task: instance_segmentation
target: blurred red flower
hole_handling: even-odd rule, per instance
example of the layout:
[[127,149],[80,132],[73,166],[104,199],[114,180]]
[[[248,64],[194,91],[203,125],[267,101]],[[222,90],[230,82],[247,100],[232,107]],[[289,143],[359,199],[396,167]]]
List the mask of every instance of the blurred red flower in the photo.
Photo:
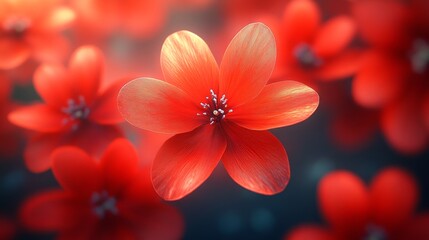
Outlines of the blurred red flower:
[[137,154],[131,143],[124,139],[119,139],[112,142],[98,162],[79,148],[71,147],[58,148],[53,155],[53,173],[64,190],[55,190],[37,194],[26,200],[21,209],[20,216],[23,223],[29,230],[45,232],[54,231],[60,232],[57,239],[180,239],[183,233],[184,224],[181,214],[174,208],[161,203],[153,191],[149,178],[139,167]]
[[6,218],[2,217],[0,217],[0,239],[5,240],[9,240],[14,239],[14,238],[16,231],[16,227],[14,223],[10,220]]
[[120,135],[114,124],[124,121],[117,109],[116,102],[117,94],[124,81],[119,81],[107,88],[101,88],[103,57],[97,48],[89,46],[85,46],[77,49],[71,58],[68,70],[56,63],[47,63],[40,66],[36,71],[34,77],[34,85],[37,91],[45,102],[19,108],[9,114],[9,121],[21,127],[41,133],[40,135],[33,137],[27,145],[25,152],[26,165],[32,172],[41,172],[49,169],[50,165],[49,156],[56,147],[69,144],[76,145],[95,155],[99,155],[104,148],[109,142]]
[[272,28],[277,37],[278,53],[278,59],[274,76],[276,78],[296,79],[305,83],[314,84],[314,80],[323,80],[328,81],[340,79],[353,75],[359,66],[360,57],[360,51],[348,48],[355,35],[356,31],[355,23],[351,17],[344,15],[333,17],[323,24],[321,21],[321,11],[313,0],[292,0],[285,6],[282,21],[272,21],[268,23]]
[[[419,198],[419,189],[416,181],[412,175],[406,171],[399,168],[390,167],[383,170],[374,178],[369,188],[355,175],[346,171],[339,171],[333,172],[324,177],[319,184],[318,191],[318,198],[321,211],[324,217],[329,224],[330,229],[315,225],[304,225],[295,229],[284,238],[289,240],[310,239],[329,239],[414,239],[419,240],[428,239],[429,235],[428,227],[429,221],[429,214],[416,214],[415,212]],[[413,235],[417,238],[409,238]]]
[[2,0],[0,3],[0,57],[0,69],[10,69],[18,66],[31,57],[39,61],[56,60],[63,58],[67,52],[68,48],[68,44],[65,38],[58,33],[61,30],[65,29],[75,18],[74,12],[69,8],[61,5],[61,0],[42,0],[38,1],[26,0]]
[[166,20],[168,11],[167,0],[158,0],[156,1],[150,0],[75,0],[72,3],[76,11],[78,18],[77,27],[83,37],[94,36],[92,37],[102,36],[107,36],[118,31],[136,37],[147,37],[161,30]]
[[12,89],[11,82],[8,78],[0,74],[0,156],[5,157],[3,156],[10,157],[17,153],[19,144],[19,133],[17,128],[8,121],[7,116],[10,111],[16,106],[11,100]]
[[306,85],[292,81],[285,81],[266,85],[275,64],[276,53],[275,40],[269,28],[262,24],[256,23],[247,26],[240,31],[231,42],[226,51],[219,68],[210,50],[204,41],[196,35],[187,31],[176,32],[168,37],[164,43],[161,53],[161,65],[164,75],[164,81],[151,78],[142,78],[131,81],[123,87],[118,96],[119,109],[128,122],[136,126],[153,132],[177,134],[163,144],[154,161],[152,168],[152,179],[155,189],[161,197],[167,200],[177,200],[192,192],[208,178],[221,159],[224,166],[229,174],[237,183],[245,188],[258,193],[270,195],[280,192],[286,187],[290,176],[288,159],[284,148],[278,139],[266,130],[294,124],[307,119],[317,108],[319,101],[318,94]]
[[354,2],[353,11],[362,36],[370,45],[362,60],[362,68],[358,71],[353,83],[353,96],[357,103],[368,108],[380,109],[382,113],[381,123],[382,129],[389,143],[397,150],[406,154],[413,154],[422,152],[428,147],[429,139],[429,85],[427,80],[429,76],[429,19],[427,15],[429,8],[428,2],[424,0],[414,0],[407,4],[401,1],[393,0],[384,0],[376,1],[364,0]]

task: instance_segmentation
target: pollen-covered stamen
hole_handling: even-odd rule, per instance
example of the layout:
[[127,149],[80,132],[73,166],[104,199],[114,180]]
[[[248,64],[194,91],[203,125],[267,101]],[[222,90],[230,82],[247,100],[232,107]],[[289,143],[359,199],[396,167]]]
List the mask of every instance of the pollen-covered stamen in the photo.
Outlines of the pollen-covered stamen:
[[32,23],[31,20],[25,17],[11,16],[4,21],[2,26],[5,31],[15,37],[22,37],[26,31],[30,28]]
[[363,239],[366,240],[383,240],[387,239],[387,236],[384,230],[376,225],[371,224],[369,225],[368,225],[366,229],[366,233]]
[[228,98],[227,100],[225,94],[221,96],[220,100],[216,94],[211,88],[210,90],[210,97],[206,97],[206,102],[202,102],[200,103],[201,107],[205,110],[201,113],[197,113],[197,116],[204,116],[208,117],[208,120],[211,125],[220,121],[225,118],[227,113],[230,113],[234,110],[230,109],[227,109],[228,105],[227,104]]
[[302,67],[307,68],[312,68],[320,66],[322,64],[322,60],[316,56],[316,55],[309,45],[303,43],[294,48],[294,55],[297,60]]
[[94,192],[92,195],[91,200],[91,204],[93,207],[93,211],[99,218],[103,218],[109,213],[114,215],[118,214],[117,203],[117,199],[109,195],[107,191],[103,191],[101,192]]
[[[63,113],[67,114],[69,116],[63,120],[64,125],[70,123],[68,122],[73,122],[87,119],[90,113],[90,110],[86,103],[85,99],[83,96],[79,96],[77,100],[73,99],[69,99],[67,103],[67,107],[62,108]],[[74,125],[74,128],[77,128],[77,125]]]
[[424,73],[428,68],[429,64],[429,43],[421,39],[418,39],[414,41],[413,48],[410,57],[411,61],[411,65],[413,69],[414,72],[420,74]]

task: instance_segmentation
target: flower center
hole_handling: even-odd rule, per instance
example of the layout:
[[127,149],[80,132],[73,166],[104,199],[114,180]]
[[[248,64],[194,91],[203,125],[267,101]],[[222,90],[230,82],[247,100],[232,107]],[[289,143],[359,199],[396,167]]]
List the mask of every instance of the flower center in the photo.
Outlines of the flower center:
[[27,30],[31,27],[32,23],[31,20],[25,17],[13,16],[12,16],[8,18],[3,22],[3,27],[5,31],[14,37],[19,38],[23,36]]
[[307,68],[312,68],[320,66],[322,64],[322,60],[316,56],[316,55],[308,44],[302,43],[301,42],[294,50],[294,55],[297,60],[302,67]]
[[366,230],[366,233],[363,239],[364,240],[383,240],[387,239],[387,237],[385,231],[381,228],[377,226],[373,225],[369,225]]
[[92,203],[94,213],[100,218],[104,218],[108,213],[114,215],[118,214],[118,210],[116,206],[117,202],[116,198],[113,197],[109,195],[107,191],[103,191],[101,192],[95,192],[92,194],[91,201],[91,205]]
[[227,104],[228,99],[226,99],[225,93],[219,100],[217,95],[211,88],[210,91],[210,97],[206,97],[204,102],[199,103],[203,109],[204,112],[200,113],[197,113],[197,116],[200,116],[208,118],[210,125],[214,124],[219,122],[226,117],[227,114],[233,112],[232,108],[228,109],[227,110],[228,105]]
[[429,44],[425,41],[421,39],[418,39],[414,41],[410,58],[411,60],[411,64],[412,68],[415,73],[420,74],[424,73],[427,69],[429,64]]
[[[67,107],[62,108],[62,112],[68,115],[68,118],[65,118],[63,121],[64,124],[68,124],[70,122],[76,122],[83,120],[87,119],[90,113],[90,110],[85,101],[85,99],[83,96],[79,96],[78,100],[73,99],[69,99],[67,103]],[[74,129],[78,128],[77,127],[77,122],[73,126]]]

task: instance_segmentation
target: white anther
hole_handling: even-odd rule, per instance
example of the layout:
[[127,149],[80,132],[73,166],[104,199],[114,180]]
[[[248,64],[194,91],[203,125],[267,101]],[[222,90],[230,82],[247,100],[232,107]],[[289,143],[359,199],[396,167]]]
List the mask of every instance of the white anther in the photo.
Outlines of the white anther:
[[233,109],[229,109],[228,112],[229,113],[233,112]]

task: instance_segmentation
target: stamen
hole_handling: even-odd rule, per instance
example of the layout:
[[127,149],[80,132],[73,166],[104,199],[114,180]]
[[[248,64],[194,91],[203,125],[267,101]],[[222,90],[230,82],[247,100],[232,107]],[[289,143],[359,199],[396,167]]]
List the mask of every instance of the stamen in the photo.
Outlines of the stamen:
[[322,59],[318,58],[309,45],[302,43],[295,48],[294,53],[295,57],[302,67],[307,68],[312,68],[320,66],[322,63]]
[[78,99],[80,101],[76,101],[73,99],[68,99],[67,103],[67,107],[62,108],[63,113],[67,114],[68,116],[67,118],[63,119],[63,124],[68,124],[72,122],[77,122],[72,126],[72,130],[77,130],[79,121],[87,119],[90,113],[90,109],[88,108],[86,104],[85,99],[83,96],[79,96]]
[[210,97],[205,97],[206,101],[207,102],[201,102],[200,105],[205,111],[201,113],[197,113],[197,116],[205,116],[209,117],[208,120],[209,124],[212,125],[215,123],[219,122],[226,117],[226,114],[232,112],[232,109],[227,109],[228,105],[226,104],[228,100],[225,94],[222,95],[220,99],[218,99],[218,95],[215,93],[213,89],[209,89],[210,95]]
[[93,206],[94,213],[100,218],[104,218],[106,214],[110,212],[111,214],[116,215],[118,212],[116,205],[117,202],[115,197],[109,196],[108,191],[104,191],[100,193],[98,192],[94,192],[91,198],[91,203]]
[[411,65],[415,73],[421,74],[424,73],[427,69],[429,65],[429,44],[425,41],[421,39],[418,39],[414,41],[413,48],[410,58],[411,58]]

